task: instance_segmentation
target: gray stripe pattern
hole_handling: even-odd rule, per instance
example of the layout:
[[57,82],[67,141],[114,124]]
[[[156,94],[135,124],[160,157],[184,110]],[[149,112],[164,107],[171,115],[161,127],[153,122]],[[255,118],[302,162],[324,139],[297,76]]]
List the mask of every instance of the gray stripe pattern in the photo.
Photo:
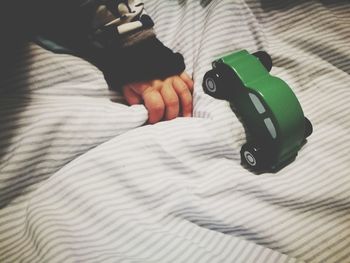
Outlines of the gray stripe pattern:
[[[350,5],[348,1],[301,1],[253,0],[173,1],[147,0],[144,5],[156,24],[155,30],[163,42],[184,55],[188,71],[195,80],[194,118],[182,118],[153,125],[144,125],[148,115],[143,106],[126,107],[120,95],[110,93],[101,73],[87,62],[72,56],[54,54],[30,43],[15,59],[16,69],[0,79],[0,262],[320,262],[350,262],[350,93],[348,88],[350,81]],[[244,129],[226,102],[213,99],[202,92],[201,82],[213,59],[226,53],[244,48],[251,52],[262,49],[271,53],[274,63],[272,74],[279,76],[292,86],[306,113],[314,125],[314,132],[293,163],[275,174],[254,175],[240,166],[239,149],[245,141]]]

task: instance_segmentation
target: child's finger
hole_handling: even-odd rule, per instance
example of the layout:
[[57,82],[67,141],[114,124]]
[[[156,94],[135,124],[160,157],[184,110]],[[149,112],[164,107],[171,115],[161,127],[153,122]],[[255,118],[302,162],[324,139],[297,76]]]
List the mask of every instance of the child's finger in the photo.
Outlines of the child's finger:
[[129,105],[139,104],[142,103],[142,97],[135,92],[130,86],[125,86],[123,89],[123,93],[125,98],[127,101]]
[[165,120],[170,120],[176,118],[179,114],[179,99],[177,94],[173,88],[171,84],[173,83],[169,82],[171,83],[166,82],[163,87],[160,91],[161,95],[162,95],[165,106]]
[[149,115],[149,120],[148,118],[149,123],[153,124],[156,123],[162,119],[164,115],[165,106],[161,95],[158,90],[153,89],[149,89],[149,91],[147,90],[142,94],[145,106],[147,108]]
[[192,115],[193,102],[192,95],[190,90],[186,84],[182,79],[183,78],[175,77],[173,80],[173,87],[175,90],[181,102],[182,113],[184,117],[191,117]]
[[189,88],[191,92],[193,91],[193,87],[194,83],[190,76],[185,72],[182,72],[180,75],[180,77],[186,84],[188,88]]

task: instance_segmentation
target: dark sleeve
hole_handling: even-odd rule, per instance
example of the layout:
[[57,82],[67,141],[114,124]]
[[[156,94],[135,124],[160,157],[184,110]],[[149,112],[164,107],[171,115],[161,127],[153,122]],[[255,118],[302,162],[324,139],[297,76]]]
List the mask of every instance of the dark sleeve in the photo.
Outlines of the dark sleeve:
[[182,55],[174,52],[165,46],[155,37],[150,37],[132,45],[118,50],[113,48],[104,52],[106,57],[102,59],[101,68],[104,73],[107,80],[112,86],[117,88],[126,83],[138,81],[141,81],[157,79],[163,79],[169,76],[181,73],[185,68],[184,60]]
[[[149,80],[159,78],[163,78],[180,73],[185,69],[184,61],[182,55],[174,52],[159,41],[153,30],[153,21],[146,13],[142,2],[134,0],[28,0],[24,1],[12,0],[5,0],[2,10],[8,10],[4,20],[8,26],[5,34],[9,42],[18,42],[17,39],[30,38],[34,36],[50,40],[70,50],[74,54],[82,57],[90,61],[102,70],[111,87],[117,88],[128,82]],[[11,20],[15,22],[11,25]]]

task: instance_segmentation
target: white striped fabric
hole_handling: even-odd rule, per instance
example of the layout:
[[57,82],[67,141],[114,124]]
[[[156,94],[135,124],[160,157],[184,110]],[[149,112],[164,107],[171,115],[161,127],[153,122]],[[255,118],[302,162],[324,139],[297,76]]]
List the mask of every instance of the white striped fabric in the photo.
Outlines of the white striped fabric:
[[[174,1],[147,0],[144,5],[155,22],[158,35],[167,45],[184,54],[188,72],[194,75],[195,85],[194,118],[182,118],[153,125],[143,125],[148,116],[143,106],[126,107],[120,97],[109,93],[101,73],[83,60],[67,55],[52,54],[33,44],[18,54],[16,70],[0,79],[0,262],[301,262],[350,262],[350,88],[350,3],[346,1],[209,0],[205,1],[188,0]],[[306,114],[314,124],[314,132],[294,162],[275,174],[254,175],[240,166],[239,149],[245,141],[244,129],[226,102],[216,100],[204,94],[201,86],[202,78],[215,57],[240,49],[247,49],[250,53],[262,48],[271,54],[274,62],[272,73],[287,81],[297,95]]]

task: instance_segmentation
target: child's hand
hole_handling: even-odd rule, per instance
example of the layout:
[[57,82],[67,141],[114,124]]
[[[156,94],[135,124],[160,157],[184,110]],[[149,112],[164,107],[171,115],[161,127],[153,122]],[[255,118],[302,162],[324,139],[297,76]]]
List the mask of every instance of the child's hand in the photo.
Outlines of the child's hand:
[[147,82],[139,82],[128,84],[123,87],[123,93],[127,101],[131,105],[143,103],[147,109],[149,114],[148,122],[152,124],[156,123],[162,120],[170,120],[179,116],[190,117],[192,116],[192,101],[193,81],[184,71],[182,74],[169,77],[164,80],[155,80]]

